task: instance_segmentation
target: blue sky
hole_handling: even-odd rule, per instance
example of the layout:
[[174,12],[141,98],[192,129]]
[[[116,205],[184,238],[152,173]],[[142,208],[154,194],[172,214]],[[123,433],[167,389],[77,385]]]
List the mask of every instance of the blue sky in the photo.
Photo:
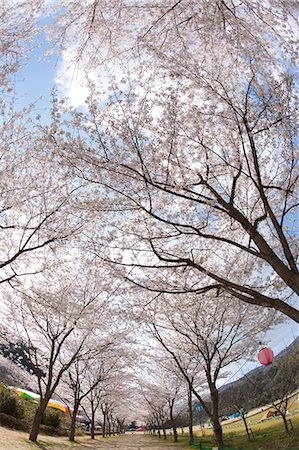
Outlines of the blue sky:
[[17,93],[17,107],[21,108],[32,102],[36,103],[37,110],[42,116],[45,121],[47,121],[49,117],[50,102],[52,89],[55,85],[54,81],[59,59],[57,54],[45,57],[44,54],[50,48],[44,38],[44,34],[38,37],[38,46],[28,55],[28,59],[24,62],[19,71],[15,76]]

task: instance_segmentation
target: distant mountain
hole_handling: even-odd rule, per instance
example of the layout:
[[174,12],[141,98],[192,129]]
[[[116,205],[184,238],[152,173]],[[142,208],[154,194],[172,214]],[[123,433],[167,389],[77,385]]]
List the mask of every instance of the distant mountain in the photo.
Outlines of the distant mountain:
[[[271,366],[261,366],[253,369],[239,379],[233,382],[225,384],[219,388],[219,392],[223,392],[233,386],[235,387],[241,384],[248,384],[248,379],[254,379],[267,374],[271,370]],[[299,335],[289,346],[282,350],[279,354],[275,356],[275,359],[272,366],[276,366],[282,359],[286,358],[290,355],[299,351]]]
[[289,354],[295,351],[299,348],[299,335],[291,344],[279,353],[276,357],[277,359],[280,358],[284,357]]

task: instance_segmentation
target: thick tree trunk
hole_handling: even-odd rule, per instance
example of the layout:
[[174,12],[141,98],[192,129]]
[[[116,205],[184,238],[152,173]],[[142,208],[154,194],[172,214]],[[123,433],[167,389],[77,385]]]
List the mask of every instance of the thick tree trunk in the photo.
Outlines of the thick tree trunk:
[[175,427],[173,427],[174,438],[174,442],[178,442],[178,435],[177,428]]
[[76,422],[76,418],[79,407],[79,403],[75,402],[73,412],[71,419],[70,433],[69,438],[70,441],[73,442],[75,441]]
[[36,443],[40,428],[40,427],[42,420],[43,414],[46,408],[48,401],[48,399],[43,399],[37,409],[35,413],[29,437],[29,440]]
[[219,406],[218,399],[218,391],[214,383],[209,386],[210,390],[211,398],[213,406],[213,412],[211,418],[214,432],[214,436],[216,444],[219,446],[223,446],[223,434],[221,425],[219,421],[219,417],[218,410]]
[[223,434],[221,425],[219,421],[219,418],[215,416],[213,416],[212,421],[213,426],[214,434],[215,441],[218,446],[223,446]]
[[188,386],[188,404],[189,422],[189,444],[190,446],[193,445],[194,441],[193,430],[193,418],[192,399],[192,395],[191,386]]

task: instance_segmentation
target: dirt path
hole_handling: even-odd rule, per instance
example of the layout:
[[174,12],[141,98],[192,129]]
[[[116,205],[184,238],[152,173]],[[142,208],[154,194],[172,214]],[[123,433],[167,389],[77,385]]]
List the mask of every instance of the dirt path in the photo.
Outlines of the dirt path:
[[115,450],[117,449],[122,450],[145,450],[149,449],[156,450],[179,449],[183,447],[174,446],[169,442],[165,443],[163,442],[160,444],[158,436],[157,438],[150,437],[142,434],[135,434],[133,435],[128,434],[120,436],[110,439],[103,439],[99,438],[96,442],[92,443],[85,440],[83,445],[77,450],[94,450],[98,449]]
[[107,438],[97,437],[93,442],[88,436],[78,437],[76,443],[70,443],[66,437],[53,437],[40,435],[38,443],[33,445],[28,439],[28,433],[8,429],[0,426],[0,450],[86,450],[145,450],[149,449],[156,450],[169,450],[173,449],[180,450],[184,447],[179,444],[173,445],[169,439],[165,442],[157,437],[152,437],[142,434],[128,434]]

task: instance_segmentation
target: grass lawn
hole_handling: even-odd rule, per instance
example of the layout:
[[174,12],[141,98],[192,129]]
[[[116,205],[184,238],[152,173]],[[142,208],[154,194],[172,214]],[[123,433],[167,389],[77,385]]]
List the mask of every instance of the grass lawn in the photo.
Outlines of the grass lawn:
[[[252,431],[254,436],[254,440],[248,441],[244,425],[241,420],[229,424],[223,425],[224,441],[227,448],[244,450],[255,449],[288,449],[299,450],[299,415],[298,392],[289,401],[288,411],[292,414],[287,418],[291,420],[293,429],[288,437],[285,433],[283,421],[280,416],[272,418],[264,422],[259,422],[268,410],[273,408],[265,406],[261,409],[257,409],[255,414],[251,414],[248,419],[248,426]],[[213,430],[210,428],[205,430],[204,438],[199,430],[194,432],[196,444],[201,444],[203,449],[210,449],[215,446],[213,439]],[[179,437],[179,448],[188,448],[188,437],[185,433],[184,437]],[[170,435],[167,440],[171,440]]]
[[[299,450],[299,412],[298,412],[291,416],[291,418],[293,429],[288,437],[284,430],[284,425],[281,417],[276,417],[265,422],[259,423],[252,423],[248,426],[253,430],[254,440],[248,441],[245,429],[243,422],[238,422],[233,424],[227,425],[223,427],[224,439],[225,445],[230,448],[246,450],[249,449],[294,449]],[[196,443],[201,443],[203,448],[205,446],[210,448],[214,445],[213,440],[213,433],[211,429],[205,431],[205,437],[202,437],[200,432],[196,432]]]

